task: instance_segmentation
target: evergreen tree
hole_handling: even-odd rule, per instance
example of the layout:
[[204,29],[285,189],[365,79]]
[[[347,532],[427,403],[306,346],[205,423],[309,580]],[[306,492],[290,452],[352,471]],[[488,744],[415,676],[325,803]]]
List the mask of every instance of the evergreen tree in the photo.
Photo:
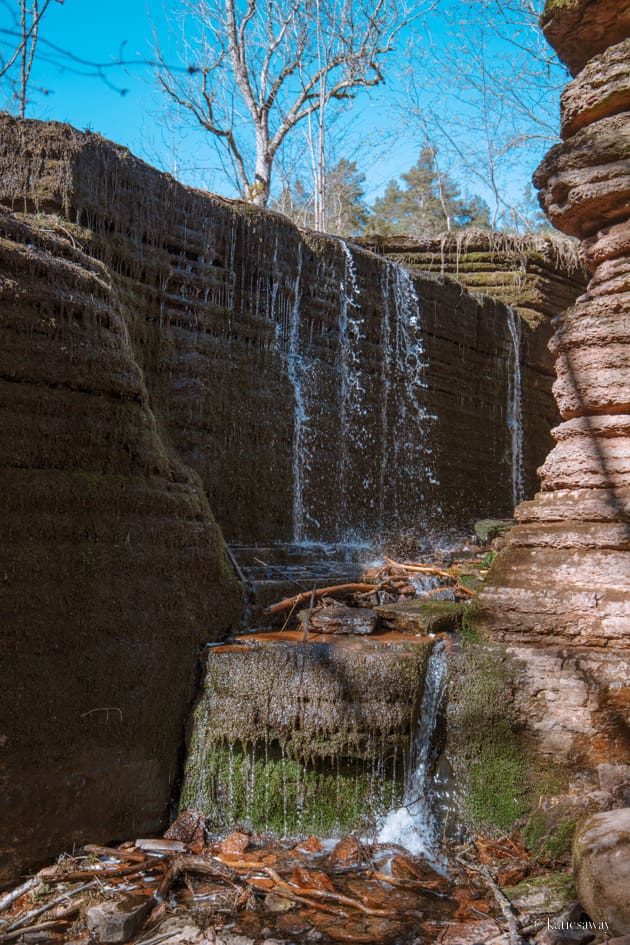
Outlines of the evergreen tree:
[[390,181],[383,196],[375,201],[367,227],[367,231],[384,234],[402,234],[417,237],[430,237],[445,231],[475,226],[489,227],[489,211],[484,201],[477,196],[467,199],[461,198],[459,187],[448,174],[438,168],[435,149],[426,147],[421,150],[417,163],[406,173],[400,176],[406,187],[402,187],[395,181]]

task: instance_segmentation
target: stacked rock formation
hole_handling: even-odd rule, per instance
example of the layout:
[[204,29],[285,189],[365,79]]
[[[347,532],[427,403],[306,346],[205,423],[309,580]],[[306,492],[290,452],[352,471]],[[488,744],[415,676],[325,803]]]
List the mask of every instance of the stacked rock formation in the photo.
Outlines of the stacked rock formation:
[[[532,327],[544,324],[573,304],[586,285],[586,272],[578,255],[576,243],[564,237],[491,233],[485,230],[474,229],[449,232],[436,237],[420,238],[396,235],[361,237],[356,241],[374,252],[421,271],[454,278],[472,292],[488,295],[509,305]],[[549,368],[553,372],[553,359],[548,355]]]
[[541,493],[517,509],[518,526],[514,529],[480,599],[481,621],[522,660],[523,672],[519,693],[523,718],[551,755],[589,767],[607,759],[620,763],[630,756],[630,291],[630,3],[617,0],[549,0],[541,21],[546,35],[575,76],[562,96],[562,142],[553,148],[540,165],[534,178],[544,210],[557,228],[581,241],[580,252],[591,277],[585,293],[558,319],[552,342],[557,374],[554,391],[563,421],[553,432],[556,445],[541,469]]

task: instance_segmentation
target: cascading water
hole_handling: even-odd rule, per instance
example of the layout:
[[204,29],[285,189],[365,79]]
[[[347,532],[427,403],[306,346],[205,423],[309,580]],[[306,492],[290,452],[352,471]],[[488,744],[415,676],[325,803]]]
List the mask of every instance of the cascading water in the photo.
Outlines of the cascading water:
[[412,761],[406,782],[402,805],[389,813],[381,825],[378,836],[379,842],[400,844],[415,854],[435,855],[438,843],[437,826],[429,794],[431,767],[435,759],[435,735],[445,694],[447,674],[446,653],[444,642],[440,640],[434,647],[429,660],[419,715],[418,726],[412,753]]
[[383,366],[383,396],[380,421],[382,440],[379,509],[381,522],[403,522],[398,505],[399,497],[412,491],[417,497],[419,508],[424,504],[426,486],[436,484],[431,441],[432,422],[437,418],[426,409],[426,374],[427,364],[420,336],[421,320],[421,307],[411,274],[399,264],[389,262],[382,280],[383,306],[384,315],[381,331],[381,339]]
[[294,293],[294,300],[290,315],[289,328],[289,341],[287,359],[288,374],[294,393],[294,418],[292,452],[293,490],[293,540],[299,543],[305,539],[303,485],[303,479],[307,464],[307,459],[304,441],[304,433],[308,418],[306,411],[304,391],[304,382],[308,375],[308,369],[300,353],[299,345],[301,280],[303,260],[303,249],[300,243]]
[[521,358],[521,319],[508,305],[507,314],[507,322],[512,344],[512,357],[508,366],[508,391],[507,420],[511,443],[512,493],[514,507],[524,500],[523,437]]
[[365,440],[365,430],[361,428],[361,419],[365,409],[363,402],[364,388],[361,374],[359,348],[363,335],[363,322],[359,302],[360,290],[357,282],[355,261],[351,250],[344,240],[339,240],[345,256],[344,271],[340,286],[339,345],[340,421],[340,445],[341,449],[340,466],[341,498],[345,506],[349,490],[348,480],[352,462],[353,454]]

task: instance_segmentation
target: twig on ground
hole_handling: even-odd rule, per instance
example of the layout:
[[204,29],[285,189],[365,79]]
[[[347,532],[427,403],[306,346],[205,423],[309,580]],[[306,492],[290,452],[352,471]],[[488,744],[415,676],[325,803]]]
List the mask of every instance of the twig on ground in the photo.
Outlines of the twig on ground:
[[22,884],[4,895],[0,899],[0,911],[2,911],[10,906],[14,902],[28,892],[42,883],[41,878],[35,877],[26,881]]
[[[39,916],[47,912],[55,906],[63,903],[97,884],[92,880],[64,893],[56,897],[40,907],[25,914],[7,927],[6,934],[21,928]],[[63,916],[57,917],[62,919]],[[72,904],[73,909],[75,904]]]

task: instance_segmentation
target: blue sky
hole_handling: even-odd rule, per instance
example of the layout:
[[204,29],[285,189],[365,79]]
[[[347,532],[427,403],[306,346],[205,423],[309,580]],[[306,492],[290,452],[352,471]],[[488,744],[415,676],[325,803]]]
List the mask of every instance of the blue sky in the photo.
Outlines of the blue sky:
[[[163,99],[157,91],[151,70],[139,63],[152,55],[151,37],[154,28],[165,38],[167,28],[162,0],[111,0],[106,4],[87,3],[83,0],[52,1],[41,29],[42,38],[87,60],[106,63],[115,61],[120,54],[139,65],[105,71],[114,89],[97,77],[78,75],[71,68],[40,60],[33,70],[31,100],[26,114],[31,117],[67,121],[81,129],[88,128],[129,147],[134,153],[175,173],[186,182],[233,196],[234,192],[217,171],[217,158],[203,133],[183,131],[172,123],[164,123]],[[387,84],[368,95],[362,95],[346,119],[342,135],[349,157],[354,157],[366,176],[366,194],[370,200],[381,192],[388,180],[409,169],[418,156],[420,136],[412,132],[401,135],[401,120],[391,101],[402,97],[401,64],[392,59],[386,71]],[[418,45],[448,41],[446,20],[433,15],[415,34]],[[461,180],[467,175],[451,161],[450,166],[465,189],[483,193],[480,183]],[[513,187],[523,188],[538,158],[533,153],[531,168],[518,168]],[[8,8],[16,5],[14,0],[0,0],[0,28],[9,26]],[[461,0],[442,0],[443,7],[455,9]],[[431,100],[442,108],[438,91],[432,90]],[[40,51],[46,58],[53,51],[41,44]],[[39,88],[49,89],[49,95],[40,94]],[[128,90],[124,97],[115,88]]]

